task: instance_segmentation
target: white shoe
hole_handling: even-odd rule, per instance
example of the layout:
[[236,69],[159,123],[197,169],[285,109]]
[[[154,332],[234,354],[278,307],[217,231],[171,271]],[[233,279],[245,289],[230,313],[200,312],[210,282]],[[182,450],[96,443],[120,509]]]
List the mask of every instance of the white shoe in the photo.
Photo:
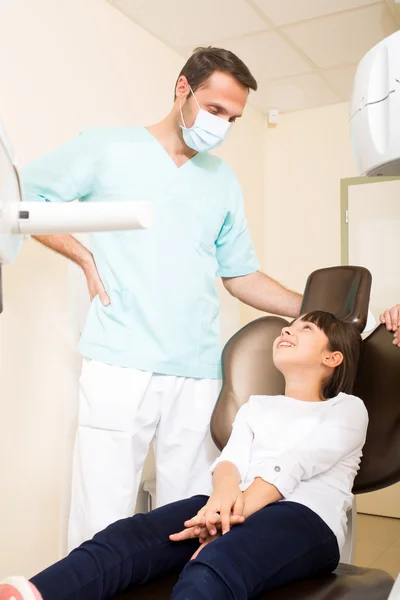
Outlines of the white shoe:
[[[0,582],[0,600],[36,600],[40,596],[35,595],[32,587],[28,580],[24,577],[16,576],[7,578]],[[13,595],[13,589],[7,590],[7,596],[4,595],[3,586],[6,586],[14,589],[17,594]]]

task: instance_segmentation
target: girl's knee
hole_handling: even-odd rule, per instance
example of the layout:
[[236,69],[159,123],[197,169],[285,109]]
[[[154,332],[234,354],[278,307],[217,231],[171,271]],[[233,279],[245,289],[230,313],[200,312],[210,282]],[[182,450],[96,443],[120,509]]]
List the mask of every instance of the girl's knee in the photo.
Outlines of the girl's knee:
[[181,574],[181,581],[191,582],[195,586],[202,586],[204,590],[208,590],[209,594],[208,598],[234,598],[239,600],[246,599],[248,595],[242,571],[225,552],[221,552],[217,544],[211,543],[204,548],[200,553],[197,558],[187,563]]
[[231,588],[226,582],[224,577],[219,574],[209,562],[195,559],[187,564],[181,573],[181,576],[172,593],[171,600],[178,600],[190,598],[192,600],[209,600],[213,599],[224,600],[229,600],[233,597],[237,598],[237,596],[232,596]]

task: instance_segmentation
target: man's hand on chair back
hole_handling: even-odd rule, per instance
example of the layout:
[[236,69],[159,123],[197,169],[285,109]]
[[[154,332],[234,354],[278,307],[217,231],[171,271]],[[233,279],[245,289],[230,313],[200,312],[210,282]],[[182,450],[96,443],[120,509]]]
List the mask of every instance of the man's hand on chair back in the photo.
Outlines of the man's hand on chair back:
[[392,309],[387,309],[384,313],[380,315],[380,323],[385,324],[388,331],[392,331],[394,335],[393,344],[400,347],[400,304],[396,304]]

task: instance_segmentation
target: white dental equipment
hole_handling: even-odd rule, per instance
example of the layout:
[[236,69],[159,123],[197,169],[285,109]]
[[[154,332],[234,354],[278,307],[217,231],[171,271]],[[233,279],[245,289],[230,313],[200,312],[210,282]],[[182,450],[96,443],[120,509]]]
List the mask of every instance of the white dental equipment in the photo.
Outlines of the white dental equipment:
[[[355,77],[351,101],[350,118],[350,130],[353,155],[359,174],[363,176],[400,176],[400,30],[376,44],[363,58],[358,65]],[[370,311],[365,331],[369,331],[375,327],[376,321]]]
[[353,155],[360,175],[375,176],[400,176],[400,30],[375,45],[362,59],[356,71],[351,102],[350,119],[350,125]]

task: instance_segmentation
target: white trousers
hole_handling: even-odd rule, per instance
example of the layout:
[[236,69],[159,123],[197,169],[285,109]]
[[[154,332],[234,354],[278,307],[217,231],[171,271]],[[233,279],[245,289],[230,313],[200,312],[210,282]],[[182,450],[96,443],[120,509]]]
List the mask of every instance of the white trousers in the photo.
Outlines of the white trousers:
[[159,506],[198,494],[210,494],[212,490],[211,465],[219,453],[212,440],[209,427],[212,413],[221,388],[221,380],[199,379],[158,375],[134,369],[108,365],[84,358],[80,384],[78,428],[74,453],[71,506],[68,537],[68,546],[70,551],[116,520],[133,515],[145,459],[148,453],[150,443],[154,441],[157,487],[157,505]]

